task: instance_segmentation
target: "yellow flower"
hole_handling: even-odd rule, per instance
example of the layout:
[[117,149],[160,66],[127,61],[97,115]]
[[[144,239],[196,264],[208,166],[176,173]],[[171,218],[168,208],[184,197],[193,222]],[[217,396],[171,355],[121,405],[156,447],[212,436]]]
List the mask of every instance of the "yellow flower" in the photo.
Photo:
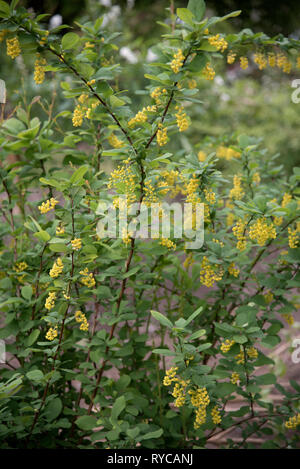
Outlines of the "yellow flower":
[[212,410],[211,412],[212,420],[215,425],[219,425],[221,422],[221,417],[220,413],[218,409],[218,408],[217,404]]
[[236,56],[236,54],[231,51],[230,51],[227,56],[227,63],[229,64],[233,64],[235,60]]
[[80,271],[80,275],[82,275],[81,282],[83,284],[89,288],[93,288],[96,284],[93,274],[94,273],[89,273],[87,268],[83,269],[85,270]]
[[166,247],[170,250],[176,250],[176,244],[169,239],[167,238],[162,238],[160,242],[161,245]]
[[220,52],[224,52],[228,45],[227,41],[223,38],[220,37],[220,34],[216,34],[215,36],[210,36],[208,39],[209,43],[215,47],[217,48],[215,49],[222,51]]
[[238,277],[240,272],[240,269],[235,266],[234,262],[233,262],[229,265],[228,270],[229,274],[235,276],[233,277]]
[[218,265],[214,265],[209,262],[206,256],[204,256],[202,260],[200,274],[200,282],[204,285],[209,288],[214,286],[215,282],[219,281],[222,279],[224,272],[222,266]]
[[283,199],[281,204],[282,208],[285,208],[289,203],[292,199],[292,196],[290,194],[286,193],[285,193],[283,197]]
[[56,235],[61,235],[65,233],[65,230],[63,226],[57,226],[56,231]]
[[17,272],[21,272],[25,270],[28,266],[26,262],[20,262],[15,265],[14,270]]
[[272,292],[270,291],[268,291],[264,296],[265,300],[268,304],[272,302],[274,298],[274,296]]
[[235,343],[235,342],[236,341],[227,339],[221,344],[220,348],[223,353],[227,353]]
[[206,80],[213,80],[215,76],[215,72],[210,63],[208,62],[202,72],[202,74]]
[[254,53],[254,62],[259,66],[257,67],[261,70],[265,68],[266,68],[267,64],[267,60],[264,54],[260,53],[256,53],[255,55]]
[[89,324],[84,313],[83,313],[79,310],[75,312],[75,318],[76,322],[80,323],[80,330],[87,331],[88,331],[89,325]]
[[214,192],[210,190],[204,189],[205,198],[208,203],[213,204],[215,203],[216,199],[215,193]]
[[46,337],[47,340],[51,341],[55,339],[58,335],[57,327],[56,325],[53,329],[52,326],[47,332],[45,337]]
[[265,218],[260,218],[250,227],[249,234],[250,239],[251,239],[257,242],[260,246],[264,246],[266,242],[270,239],[275,239],[276,237],[276,230],[272,222],[268,225]]
[[205,152],[200,150],[198,153],[198,159],[199,161],[204,162],[206,158],[206,156],[207,156]]
[[258,356],[258,352],[256,348],[254,347],[250,347],[246,349],[248,357],[252,359],[256,359]]
[[74,127],[77,127],[82,125],[86,109],[84,108],[79,104],[75,107],[73,114],[72,121]]
[[177,124],[178,127],[180,132],[182,132],[188,129],[189,125],[189,123],[185,112],[183,107],[176,106],[176,109],[178,109],[178,112],[174,115],[176,116]]
[[71,240],[72,248],[74,250],[79,250],[82,246],[82,242],[80,238],[76,238],[73,240]]
[[45,76],[45,72],[44,68],[46,64],[46,59],[41,57],[40,57],[39,53],[35,62],[34,71],[34,80],[36,83],[37,84],[42,84],[44,80]]
[[240,57],[240,67],[244,70],[248,68],[248,58],[246,57]]
[[298,247],[299,243],[298,234],[298,230],[296,229],[294,230],[290,227],[288,227],[288,237],[289,247],[292,249],[294,249]]
[[60,256],[54,263],[52,268],[49,273],[49,274],[52,278],[56,278],[57,277],[62,273],[64,267],[61,259]]
[[176,377],[176,373],[178,369],[178,367],[171,367],[170,369],[166,371],[166,374],[163,381],[163,385],[166,386],[170,386],[173,381],[177,381],[179,379],[177,378]]
[[157,131],[157,142],[159,146],[164,146],[168,142],[167,129],[167,128],[162,126],[162,124],[159,124],[159,127]]
[[108,141],[112,147],[117,148],[122,148],[124,146],[124,142],[117,137],[117,136],[112,133],[108,138]]
[[21,50],[18,38],[16,37],[14,37],[10,39],[6,39],[7,51],[7,55],[14,59],[20,55],[21,54]]
[[247,245],[246,246],[245,228],[245,224],[242,219],[239,219],[236,224],[232,229],[234,235],[237,239],[238,241],[236,246],[238,250],[243,251],[245,250]]
[[46,300],[45,304],[45,308],[50,311],[54,306],[55,305],[56,293],[54,292],[49,292],[49,294]]
[[240,373],[234,372],[233,372],[231,376],[230,380],[232,384],[237,384],[240,379],[239,374]]
[[40,209],[41,214],[44,214],[55,208],[55,207],[59,202],[55,199],[52,197],[51,199],[46,201],[47,202],[43,202],[41,206],[38,206],[39,211]]
[[243,198],[244,194],[244,192],[241,185],[241,176],[235,175],[234,174],[233,187],[230,191],[229,196],[232,199],[240,200]]
[[282,315],[286,321],[287,321],[288,325],[292,326],[294,323],[294,318],[292,314],[284,313],[286,314],[282,314]]
[[173,59],[171,63],[171,69],[172,69],[174,73],[178,74],[183,65],[185,58],[183,54],[181,49],[178,49],[177,54],[176,52],[173,56]]
[[285,427],[288,429],[296,429],[299,424],[300,426],[300,413],[298,413],[294,416],[289,418],[289,420],[285,422]]

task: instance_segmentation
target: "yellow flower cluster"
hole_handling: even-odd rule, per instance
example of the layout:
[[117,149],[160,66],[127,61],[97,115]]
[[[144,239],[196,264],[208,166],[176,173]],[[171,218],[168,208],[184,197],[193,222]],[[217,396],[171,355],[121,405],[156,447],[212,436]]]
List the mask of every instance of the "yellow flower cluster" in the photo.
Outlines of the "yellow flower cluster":
[[228,270],[229,274],[235,276],[233,277],[238,277],[240,272],[240,269],[237,267],[236,267],[234,262],[233,262],[229,265]]
[[294,230],[290,227],[288,227],[288,240],[289,246],[292,250],[293,249],[297,248],[299,244],[298,231],[299,230],[295,229]]
[[[126,197],[127,202],[128,206],[136,201],[135,189],[136,185],[136,176],[133,172],[131,165],[131,160],[129,159],[125,160],[123,165],[119,165],[111,174],[108,184],[108,188],[110,189],[114,187],[116,189],[120,189]],[[123,208],[120,205],[122,199],[123,198],[119,197],[114,200],[114,206],[119,209]]]
[[294,416],[289,418],[289,420],[285,422],[285,427],[288,429],[296,429],[299,424],[300,426],[300,413],[298,413]]
[[146,180],[144,186],[144,197],[143,201],[148,207],[149,205],[150,207],[151,203],[157,203],[159,199],[158,198],[157,194],[155,192],[155,188],[152,184],[151,180]]
[[239,373],[235,372],[233,372],[231,376],[230,380],[232,384],[237,384],[240,379]]
[[258,352],[256,348],[252,346],[246,349],[248,357],[252,359],[256,359],[258,356]]
[[49,273],[50,277],[55,278],[59,276],[62,273],[63,269],[64,266],[62,261],[60,257],[54,262],[54,263],[52,268],[51,268]]
[[52,326],[47,332],[45,337],[46,337],[47,340],[52,341],[58,336],[57,326],[56,325],[53,329]]
[[55,208],[55,207],[59,202],[55,199],[52,197],[51,199],[46,201],[47,202],[43,202],[41,206],[38,206],[38,210],[39,209],[41,214],[44,214]]
[[39,55],[39,53],[35,62],[34,69],[34,80],[36,83],[37,84],[42,84],[44,80],[45,76],[45,72],[44,68],[46,64],[47,63],[45,58],[40,57]]
[[160,242],[161,245],[166,247],[170,250],[176,250],[176,244],[174,242],[167,238],[162,238]]
[[175,385],[173,389],[172,395],[175,399],[174,403],[175,407],[181,407],[184,405],[186,396],[186,388],[189,383],[189,381],[179,380],[175,383]]
[[159,181],[158,186],[162,195],[166,195],[169,191],[171,197],[175,197],[180,191],[181,190],[179,185],[177,184],[179,180],[179,172],[176,170],[166,170],[161,173],[163,180]]
[[156,87],[151,93],[150,95],[155,101],[157,105],[159,105],[163,102],[161,100],[161,95],[165,95],[167,94],[167,90],[165,88],[163,89],[160,87]]
[[147,121],[148,115],[147,117],[147,112],[154,112],[157,110],[156,106],[147,106],[142,109],[142,111],[139,111],[133,118],[129,120],[128,125],[129,127],[133,127],[137,124],[139,123],[143,123]]
[[75,312],[75,318],[76,322],[80,323],[80,330],[87,331],[88,331],[89,325],[89,324],[84,313],[83,314],[80,310]]
[[218,265],[212,265],[208,260],[206,256],[204,256],[202,260],[200,274],[200,282],[204,285],[209,288],[214,286],[215,282],[219,281],[222,279],[224,272],[222,266]]
[[230,51],[227,56],[227,63],[229,64],[233,64],[235,61],[236,57],[236,53],[234,53],[231,51]]
[[210,190],[204,189],[205,198],[208,203],[213,204],[214,204],[216,200],[216,196],[214,192]]
[[215,49],[222,51],[220,52],[224,52],[228,46],[228,44],[226,40],[224,38],[220,37],[220,34],[215,34],[217,35],[211,36],[208,39],[208,40],[211,45],[215,47],[217,48]]
[[231,148],[223,146],[220,146],[217,148],[216,155],[219,158],[223,158],[227,160],[231,160],[233,158],[240,158],[241,154],[241,153]]
[[108,141],[111,146],[118,149],[118,148],[122,148],[124,146],[124,142],[117,137],[117,136],[112,133],[108,138]]
[[217,244],[222,247],[224,247],[224,243],[221,241],[215,238],[213,238],[212,241],[216,244]]
[[278,55],[277,53],[276,63],[278,68],[282,69],[284,73],[290,73],[292,66],[292,64],[287,57],[283,53],[279,53]]
[[179,111],[174,115],[176,116],[177,124],[179,131],[182,132],[188,129],[189,125],[189,123],[185,112],[183,107],[176,106],[176,109]]
[[195,79],[192,79],[188,80],[188,85],[189,89],[195,89],[197,86],[197,81]]
[[207,155],[206,154],[204,151],[200,150],[198,153],[198,159],[200,162],[204,162],[206,158]]
[[248,68],[248,58],[243,56],[241,57],[240,58],[240,67],[244,70]]
[[291,202],[292,198],[291,194],[285,193],[283,197],[282,203],[281,204],[282,208],[284,208]]
[[219,425],[220,424],[222,420],[221,415],[218,409],[218,408],[217,404],[212,410],[211,412],[212,420],[215,425]]
[[163,380],[163,385],[166,386],[170,386],[172,383],[173,382],[177,381],[179,379],[176,377],[176,373],[178,369],[178,367],[171,367],[170,369],[166,371],[166,374]]
[[243,197],[244,196],[244,192],[241,185],[241,176],[235,175],[234,176],[233,183],[233,187],[230,191],[229,196],[231,199],[241,200]]
[[246,241],[245,232],[245,224],[242,219],[239,219],[236,224],[232,229],[234,235],[237,239],[238,241],[236,246],[238,250],[243,251],[245,250],[247,245]]
[[166,127],[162,127],[164,126],[160,123],[158,127],[157,134],[157,142],[159,146],[163,146],[168,142],[167,129]]
[[82,242],[80,238],[76,238],[72,240],[71,239],[72,249],[77,251],[78,250],[82,247]]
[[211,65],[210,63],[206,63],[206,65],[203,70],[202,73],[202,74],[206,80],[213,80],[215,76],[215,71]]
[[133,234],[132,232],[128,232],[126,228],[123,228],[122,231],[122,240],[125,245],[129,245],[131,242],[131,238]]
[[21,50],[18,38],[16,37],[14,37],[10,39],[6,39],[7,51],[7,55],[14,59],[20,55],[21,54]]
[[[258,352],[256,348],[252,346],[247,348],[246,347],[246,352],[249,358],[252,359],[256,359],[258,356]],[[245,362],[245,355],[243,350],[241,347],[239,354],[235,356],[235,358],[237,362],[237,364],[244,364]]]
[[282,314],[282,315],[289,325],[292,326],[294,323],[294,318],[292,314],[284,313],[286,314]]
[[65,230],[63,226],[59,225],[58,227],[57,225],[56,231],[56,235],[61,235],[65,233]]
[[196,414],[194,424],[194,428],[197,429],[206,422],[206,407],[210,404],[210,400],[209,396],[205,387],[201,388],[196,389],[198,390],[189,390],[188,392],[190,395],[191,400],[191,404],[196,408]]
[[49,311],[53,308],[55,304],[56,294],[55,292],[49,292],[49,294],[46,300],[45,304],[45,308]]
[[236,341],[227,339],[221,344],[220,349],[223,353],[227,353],[235,343],[235,342]]
[[265,218],[260,218],[250,227],[249,234],[250,239],[257,242],[260,246],[264,246],[266,242],[270,239],[275,239],[276,237],[276,230],[273,224],[273,223],[268,224]]
[[75,108],[73,112],[72,122],[74,127],[78,127],[82,125],[84,116],[85,116],[86,108],[78,104]]
[[20,262],[15,265],[14,270],[17,272],[21,272],[25,270],[28,266],[26,262]]
[[254,54],[254,62],[259,66],[257,67],[261,70],[267,67],[268,62],[266,56],[262,53],[258,53]]
[[176,52],[173,56],[173,59],[170,66],[174,73],[178,74],[183,65],[185,58],[181,49],[178,49],[177,54]]
[[88,270],[88,268],[83,269],[85,270],[80,271],[80,275],[82,275],[81,282],[83,284],[89,288],[90,288],[94,287],[96,283],[94,278],[93,273],[89,273]]

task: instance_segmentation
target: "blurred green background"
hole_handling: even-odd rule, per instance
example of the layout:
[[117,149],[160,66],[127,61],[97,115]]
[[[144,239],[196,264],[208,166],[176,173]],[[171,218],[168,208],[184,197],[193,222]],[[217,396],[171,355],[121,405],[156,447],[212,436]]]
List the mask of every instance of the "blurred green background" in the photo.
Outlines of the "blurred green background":
[[[271,154],[281,153],[280,161],[285,167],[287,172],[291,172],[293,167],[299,165],[300,158],[299,143],[300,104],[292,103],[291,95],[294,90],[291,85],[293,79],[300,78],[300,69],[287,75],[278,70],[270,69],[262,71],[250,66],[246,71],[241,71],[238,65],[230,67],[219,63],[214,83],[198,80],[199,98],[203,101],[203,105],[195,105],[189,114],[194,124],[189,130],[189,138],[200,149],[201,143],[206,136],[220,138],[226,134],[246,133],[264,138],[265,144]],[[75,21],[81,23],[105,15],[105,27],[112,31],[122,31],[122,35],[116,40],[122,56],[121,61],[126,67],[126,73],[120,78],[119,87],[130,91],[135,109],[140,108],[147,96],[135,92],[149,83],[144,77],[145,70],[144,63],[153,59],[156,45],[165,32],[165,28],[156,22],[171,22],[171,13],[178,7],[186,7],[187,0],[99,0],[29,1],[23,0],[19,4],[38,13],[49,13],[49,22],[44,25],[51,28],[61,22],[77,28]],[[223,15],[231,11],[242,9],[242,14],[225,26],[225,32],[234,32],[244,28],[249,28],[256,32],[262,31],[271,36],[278,34],[300,37],[300,2],[296,0],[278,3],[268,0],[258,0],[250,2],[246,0],[207,0],[208,15]],[[61,91],[58,78],[46,81],[43,86],[37,86],[32,79],[33,62],[27,59],[16,61],[20,73],[16,73],[15,65],[5,54],[4,44],[1,48],[1,67],[0,78],[6,80],[9,100],[8,106],[12,109],[20,99],[20,95],[25,91],[28,103],[34,96],[41,94],[50,98],[53,91],[57,90],[56,110],[72,109],[73,104],[70,100],[60,99]],[[37,114],[43,110],[37,109]]]

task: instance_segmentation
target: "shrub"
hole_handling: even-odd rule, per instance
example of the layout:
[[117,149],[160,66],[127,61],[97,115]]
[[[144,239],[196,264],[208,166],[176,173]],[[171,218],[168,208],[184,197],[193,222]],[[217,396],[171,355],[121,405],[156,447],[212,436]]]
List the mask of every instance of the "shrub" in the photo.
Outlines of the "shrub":
[[[53,105],[36,98],[3,117],[0,133],[2,201],[1,310],[6,318],[0,333],[6,344],[7,360],[1,371],[1,448],[63,447],[100,448],[204,448],[220,433],[240,426],[243,434],[237,443],[228,437],[226,447],[252,447],[248,440],[254,434],[262,437],[262,448],[296,447],[300,386],[293,380],[288,390],[278,384],[273,361],[267,354],[281,341],[279,330],[292,324],[296,298],[292,296],[299,281],[299,169],[286,179],[276,157],[269,154],[262,141],[246,135],[220,136],[217,140],[205,139],[197,152],[182,135],[194,126],[188,116],[189,107],[199,103],[197,81],[214,79],[214,63],[225,59],[230,64],[237,60],[246,69],[254,51],[254,61],[260,69],[276,65],[286,73],[299,64],[299,41],[278,36],[273,38],[247,30],[225,36],[217,31],[219,24],[241,13],[236,11],[224,17],[204,18],[205,2],[189,0],[188,7],[176,10],[181,21],[173,31],[168,25],[155,62],[147,66],[149,105],[133,113],[131,97],[117,87],[122,68],[115,60],[115,36],[102,27],[102,18],[80,25],[80,33],[68,32],[60,37],[60,27],[48,32],[42,26],[43,14],[36,17],[21,8],[0,1],[1,39],[13,61],[21,54],[35,59],[33,78],[38,85],[49,78],[49,71],[59,76],[65,98],[75,101],[73,114],[67,110],[54,114]],[[175,236],[175,225],[168,236],[159,231],[157,239],[138,239],[135,231],[149,205],[156,204],[158,219],[166,216],[165,200],[191,204],[190,229],[198,222],[197,203],[203,207],[204,243],[190,248],[188,233],[182,239]],[[101,236],[105,203],[119,214],[119,238]],[[282,395],[279,405],[265,398],[266,385]],[[236,172],[223,174],[215,167],[220,158]],[[42,120],[34,115],[39,100],[47,116]],[[240,409],[232,410],[229,403],[238,396]],[[125,213],[131,225],[120,223]]]

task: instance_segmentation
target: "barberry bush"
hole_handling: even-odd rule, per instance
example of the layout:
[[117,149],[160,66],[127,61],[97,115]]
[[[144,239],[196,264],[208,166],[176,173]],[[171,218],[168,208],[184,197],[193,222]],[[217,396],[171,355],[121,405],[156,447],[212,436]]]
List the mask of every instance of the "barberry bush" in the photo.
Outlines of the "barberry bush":
[[[1,187],[1,337],[7,352],[0,370],[1,448],[207,448],[218,434],[224,434],[225,448],[252,448],[251,437],[256,436],[262,448],[292,448],[298,445],[300,384],[292,380],[287,388],[278,383],[271,354],[282,339],[282,330],[293,326],[299,280],[299,213],[299,168],[286,177],[276,155],[269,154],[262,140],[246,135],[221,135],[191,144],[193,125],[189,113],[206,98],[197,89],[203,80],[213,81],[216,67],[238,63],[243,71],[250,62],[260,69],[278,67],[285,74],[300,68],[300,41],[279,35],[273,38],[247,30],[227,35],[220,32],[221,23],[241,14],[238,10],[223,17],[205,17],[205,3],[198,0],[190,0],[186,8],[178,8],[155,50],[157,61],[145,65],[144,107],[136,110],[135,97],[118,86],[125,71],[118,62],[118,35],[103,27],[101,18],[78,25],[78,31],[61,34],[66,25],[48,31],[43,27],[45,15],[36,16],[13,3],[0,2],[0,27],[1,53],[33,65],[31,78],[38,85],[58,79],[67,105],[56,114],[54,102],[39,97],[23,100],[9,113],[4,105],[14,91],[1,85],[0,171]],[[204,244],[188,249],[187,239],[177,239],[172,229],[169,236],[144,239],[133,236],[143,208],[155,205],[161,218],[165,218],[164,201],[204,206]],[[104,215],[100,208],[105,202],[123,214],[125,199],[130,223],[115,237],[101,236],[98,228]],[[266,392],[271,389],[280,398],[273,402]],[[36,107],[41,106],[45,117],[37,117]],[[220,160],[227,171],[220,171]]]

